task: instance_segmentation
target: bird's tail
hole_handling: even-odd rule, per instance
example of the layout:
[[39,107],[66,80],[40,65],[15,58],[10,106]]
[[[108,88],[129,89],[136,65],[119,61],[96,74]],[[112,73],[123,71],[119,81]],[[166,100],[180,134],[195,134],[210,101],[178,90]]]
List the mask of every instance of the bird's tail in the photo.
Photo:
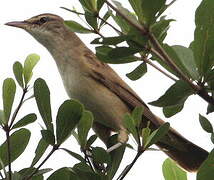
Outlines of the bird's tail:
[[171,128],[166,136],[159,142],[156,145],[160,147],[167,155],[178,163],[181,167],[190,172],[193,172],[198,170],[198,169],[206,158],[207,158],[208,154],[209,153],[205,150],[194,144],[186,139]]

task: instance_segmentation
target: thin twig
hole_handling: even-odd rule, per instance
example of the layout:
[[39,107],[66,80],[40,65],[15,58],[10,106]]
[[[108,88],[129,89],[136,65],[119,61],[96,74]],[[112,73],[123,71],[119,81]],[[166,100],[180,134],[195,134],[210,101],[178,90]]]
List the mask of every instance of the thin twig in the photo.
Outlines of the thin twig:
[[10,122],[9,129],[11,128],[13,124],[20,109],[23,103],[24,99],[25,96],[28,90],[29,89],[25,88],[23,89],[23,93],[19,103],[16,109],[13,114]]
[[8,175],[8,179],[11,180],[12,178],[12,174],[11,159],[11,155],[10,140],[10,130],[8,126],[6,127],[5,128],[6,134],[7,148],[8,162],[8,172],[9,170]]
[[143,58],[138,58],[142,60],[153,67],[154,68],[169,78],[174,81],[177,81],[177,79],[172,76],[168,73],[164,71],[161,69],[147,58],[145,57],[141,57]]
[[137,24],[133,22],[125,15],[119,10],[115,7],[107,0],[105,0],[105,3],[115,11],[119,15],[127,21],[130,25],[134,27],[141,32],[142,35],[147,36],[150,42],[154,48],[162,58],[162,60],[168,64],[170,68],[176,72],[180,77],[183,80],[188,83],[193,90],[203,99],[209,103],[213,105],[214,105],[214,98],[207,93],[202,87],[198,85],[193,83],[177,66],[171,58],[162,47],[158,41],[154,36],[153,34],[148,31],[148,29],[139,24]]
[[119,176],[117,179],[118,180],[123,180],[128,173],[134,165],[140,156],[142,155],[143,151],[138,151],[138,152],[133,160],[124,170]]
[[34,171],[26,178],[23,179],[25,180],[30,180],[38,171],[44,164],[51,156],[59,147],[58,145],[54,145],[52,149],[48,155],[46,157]]
[[88,163],[92,171],[95,172],[95,171],[89,157],[88,156],[86,150],[83,151],[83,152],[85,156],[86,160]]

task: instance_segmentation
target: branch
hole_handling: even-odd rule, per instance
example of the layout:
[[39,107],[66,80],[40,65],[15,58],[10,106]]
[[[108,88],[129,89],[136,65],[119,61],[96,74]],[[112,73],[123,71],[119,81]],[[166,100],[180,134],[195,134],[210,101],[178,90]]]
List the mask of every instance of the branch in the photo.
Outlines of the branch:
[[51,156],[59,147],[58,145],[54,145],[52,149],[45,159],[41,162],[39,166],[26,178],[23,179],[25,180],[31,180],[32,178],[44,164]]
[[119,10],[115,7],[107,0],[105,0],[105,3],[111,8],[120,16],[126,20],[130,25],[134,27],[141,32],[142,35],[147,36],[150,42],[158,54],[162,57],[161,59],[168,64],[170,68],[176,72],[180,77],[180,79],[181,79],[188,83],[193,90],[203,99],[209,103],[213,105],[214,105],[214,98],[209,95],[202,87],[198,85],[193,83],[177,66],[171,58],[172,57],[169,57],[165,50],[164,50],[158,41],[151,32],[148,31],[148,29],[139,24],[137,24],[133,22],[125,15]]
[[10,130],[8,126],[5,127],[6,134],[7,148],[8,153],[7,151],[8,159],[8,172],[9,170],[8,175],[8,179],[11,180],[12,179],[12,175],[11,160],[11,155],[10,140]]
[[9,126],[8,127],[10,132],[10,128],[11,128],[13,124],[20,109],[24,101],[24,98],[26,94],[28,91],[27,87],[26,89],[25,87],[23,90],[23,93],[19,103],[17,107],[12,116],[11,121]]
[[123,171],[119,176],[117,179],[118,180],[123,180],[128,173],[134,165],[138,159],[142,154],[144,151],[138,151],[138,152],[132,162],[127,166],[126,167]]

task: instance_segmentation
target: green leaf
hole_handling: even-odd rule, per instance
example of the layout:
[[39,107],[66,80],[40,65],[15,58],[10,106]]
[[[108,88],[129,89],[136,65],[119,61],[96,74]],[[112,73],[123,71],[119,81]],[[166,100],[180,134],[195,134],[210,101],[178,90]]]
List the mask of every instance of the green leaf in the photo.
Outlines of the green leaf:
[[82,115],[83,109],[83,105],[78,102],[79,101],[73,100],[67,100],[61,105],[58,111],[56,119],[56,131],[57,143],[58,145],[62,144],[71,133],[72,131],[78,123],[79,122]]
[[21,63],[17,61],[13,64],[13,72],[18,83],[22,88],[24,88],[23,75],[23,67]]
[[91,136],[87,141],[86,145],[86,149],[90,148],[91,145],[96,141],[97,137],[97,135],[95,134]]
[[136,141],[137,143],[138,141],[138,135],[134,120],[130,114],[126,113],[124,116],[123,123],[124,127],[132,134]]
[[158,100],[148,103],[155,106],[162,107],[173,106],[183,104],[190,95],[194,94],[194,92],[190,86],[185,82],[181,80],[179,80],[174,84],[167,90],[163,96],[161,96]]
[[133,56],[121,57],[123,58],[119,57],[115,57],[113,58],[109,56],[109,54],[113,49],[113,48],[106,46],[98,46],[100,47],[96,47],[96,55],[98,58],[100,60],[105,63],[116,64],[120,64],[129,63],[139,60],[135,57]]
[[65,167],[61,168],[52,173],[47,179],[48,180],[80,180],[78,176],[75,172],[73,172],[71,168],[70,168]]
[[85,14],[85,18],[88,24],[95,30],[99,29],[98,28],[98,25],[97,18],[96,14],[92,13],[90,13],[86,11]]
[[195,15],[195,21],[196,27],[194,35],[194,40],[191,46],[194,52],[194,55],[199,73],[201,76],[205,75],[207,71],[209,71],[214,64],[213,60],[214,56],[213,46],[214,42],[214,23],[213,25],[214,17],[214,10],[213,12],[214,6],[214,2],[211,0],[203,0],[197,9]]
[[115,16],[112,12],[113,11],[108,11],[109,13],[116,23],[120,28],[124,34],[127,34],[129,31],[131,27],[126,20],[124,20],[120,15],[116,14]]
[[89,12],[95,12],[96,11],[95,0],[79,0],[79,1],[83,7],[84,9],[85,10]]
[[[22,169],[18,172],[23,178],[21,179],[24,179],[32,174],[36,169],[35,167],[29,167],[31,168],[26,168]],[[41,178],[41,174],[42,175],[49,172],[53,170],[54,169],[48,168],[44,168],[46,169],[41,169],[36,172],[33,176],[32,180],[37,180],[37,177],[39,180],[39,175]]]
[[[125,147],[126,147],[124,143],[123,145],[113,151],[110,152],[111,160],[111,164],[109,166],[108,172],[107,172],[109,179],[113,179],[114,176],[119,168],[120,165],[123,158],[124,153],[125,151]],[[118,144],[118,135],[114,135],[110,137],[108,141],[107,147],[109,148],[116,144],[117,142]]]
[[129,0],[129,2],[136,14],[137,15],[140,22],[143,22],[143,14],[142,5],[143,1],[141,0]]
[[41,130],[42,137],[48,144],[53,145],[55,144],[55,138],[53,132],[49,130]]
[[97,0],[97,9],[98,13],[103,6],[105,2],[105,0]]
[[88,33],[92,33],[92,31],[91,30],[84,27],[78,23],[74,21],[68,20],[70,21],[64,21],[64,22],[71,31],[78,33],[84,33],[82,34]]
[[143,50],[144,49],[139,48],[125,47],[115,47],[117,48],[113,48],[108,54],[109,57],[113,59],[113,58],[117,59],[119,58],[123,58],[128,56],[133,55]]
[[60,148],[76,159],[82,162],[85,162],[85,159],[80,155],[76,153],[65,148]]
[[27,125],[36,121],[37,117],[36,114],[32,113],[30,114],[29,114],[25,116],[15,124],[13,125],[12,129],[19,128]]
[[5,119],[2,121],[7,122],[8,122],[10,117],[12,106],[13,104],[16,91],[16,86],[15,82],[12,78],[8,78],[4,80],[3,85],[3,101],[4,117]]
[[154,23],[151,27],[151,31],[157,39],[161,42],[163,42],[163,41],[167,35],[167,30],[168,32],[170,22],[175,21],[172,19],[165,19],[163,18],[158,21],[159,22]]
[[195,79],[193,80],[198,80],[199,78],[199,74],[197,70],[197,65],[196,67],[194,56],[192,50],[188,48],[182,46],[176,45],[177,46],[172,46],[173,49],[177,55],[183,67],[184,70],[185,68],[184,72],[187,71],[187,72],[191,78]]
[[173,116],[179,112],[183,109],[184,104],[180,104],[178,105],[166,107],[163,107],[163,112],[164,116],[168,118]]
[[126,35],[122,35],[120,36],[112,37],[98,38],[94,39],[91,43],[92,44],[96,44],[111,45],[116,45],[123,42],[128,40],[132,38],[132,36]]
[[109,165],[111,162],[111,158],[110,156],[103,148],[99,147],[96,147],[92,148],[92,154],[93,160],[97,163],[105,164],[103,163],[105,163]]
[[213,129],[212,125],[208,119],[200,114],[199,115],[199,119],[201,126],[205,131],[209,133],[213,133]]
[[[103,20],[102,19],[99,25],[99,29],[102,27],[109,18],[111,16],[110,12],[112,11],[108,10],[104,15],[102,18]],[[101,1],[102,1],[103,0],[101,0]]]
[[[24,151],[27,146],[28,142],[29,142],[30,136],[31,134],[29,130],[23,128],[19,130],[14,132],[10,137],[10,148],[11,162],[12,162],[18,158]],[[5,141],[0,147],[0,157],[5,166],[9,165],[8,164],[8,155],[7,142]],[[1,170],[2,168],[2,166],[0,166]]]
[[23,73],[24,77],[25,84],[26,86],[32,77],[33,73],[32,71],[35,66],[38,62],[40,58],[40,56],[36,54],[32,54],[28,55],[24,63]]
[[133,23],[131,24],[134,24],[138,26],[142,26],[141,25],[138,21],[135,15],[132,13],[127,9],[123,7],[121,3],[115,0],[113,0],[113,2],[117,8],[123,15],[124,16],[130,21]]
[[211,136],[211,138],[210,138],[213,144],[214,144],[214,133],[212,133]]
[[214,150],[212,150],[209,155],[207,159],[203,162],[198,171],[196,180],[213,180],[214,174],[214,168],[213,164],[214,160]]
[[141,0],[142,4],[141,5],[142,10],[145,23],[148,25],[150,25],[154,23],[156,19],[156,15],[161,9],[165,4],[166,2],[166,0]]
[[165,180],[187,180],[187,173],[185,171],[178,167],[176,163],[172,160],[168,158],[168,159],[165,160],[162,166],[162,170]]
[[142,106],[138,106],[140,107],[135,107],[134,110],[133,110],[131,115],[135,123],[136,128],[137,127],[140,127],[141,121],[142,123],[142,118],[144,110],[144,107]]
[[167,123],[165,123],[158,128],[157,130],[153,131],[149,137],[148,138],[146,143],[145,144],[144,148],[146,149],[152,145],[156,143],[167,134],[167,133],[169,129],[170,125],[167,121]]
[[78,137],[80,144],[81,148],[85,148],[87,141],[87,139],[88,133],[92,126],[94,118],[92,113],[88,111],[84,111],[80,120],[77,127],[78,133]]
[[42,137],[39,142],[35,151],[35,156],[31,164],[31,167],[35,165],[40,159],[45,152],[49,145]]
[[[212,82],[211,80],[208,84],[209,87],[212,91],[212,98],[214,98],[214,79]],[[214,105],[210,104],[208,104],[207,110],[207,114],[214,112]],[[213,72],[214,74],[214,71]]]
[[141,63],[140,65],[131,72],[126,74],[126,75],[129,79],[134,81],[139,79],[143,76],[144,76],[147,71],[147,64],[145,63]]
[[142,129],[142,134],[143,144],[145,144],[147,142],[151,132],[151,129],[148,127]]
[[0,110],[0,123],[1,125],[5,124],[4,111],[2,110]]
[[37,106],[39,110],[40,114],[42,117],[44,123],[48,130],[54,131],[53,130],[52,117],[51,113],[50,98],[50,92],[48,87],[46,83],[43,79],[40,78],[36,80],[34,84],[34,95],[36,100]]

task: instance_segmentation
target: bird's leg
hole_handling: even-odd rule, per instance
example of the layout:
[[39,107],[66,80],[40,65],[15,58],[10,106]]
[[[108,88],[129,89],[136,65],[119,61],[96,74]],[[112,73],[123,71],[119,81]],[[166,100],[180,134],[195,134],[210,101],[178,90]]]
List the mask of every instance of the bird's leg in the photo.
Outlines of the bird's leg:
[[121,129],[120,131],[119,129],[118,139],[118,143],[115,144],[109,148],[107,150],[108,153],[118,148],[124,144],[128,141],[128,134],[126,129]]

